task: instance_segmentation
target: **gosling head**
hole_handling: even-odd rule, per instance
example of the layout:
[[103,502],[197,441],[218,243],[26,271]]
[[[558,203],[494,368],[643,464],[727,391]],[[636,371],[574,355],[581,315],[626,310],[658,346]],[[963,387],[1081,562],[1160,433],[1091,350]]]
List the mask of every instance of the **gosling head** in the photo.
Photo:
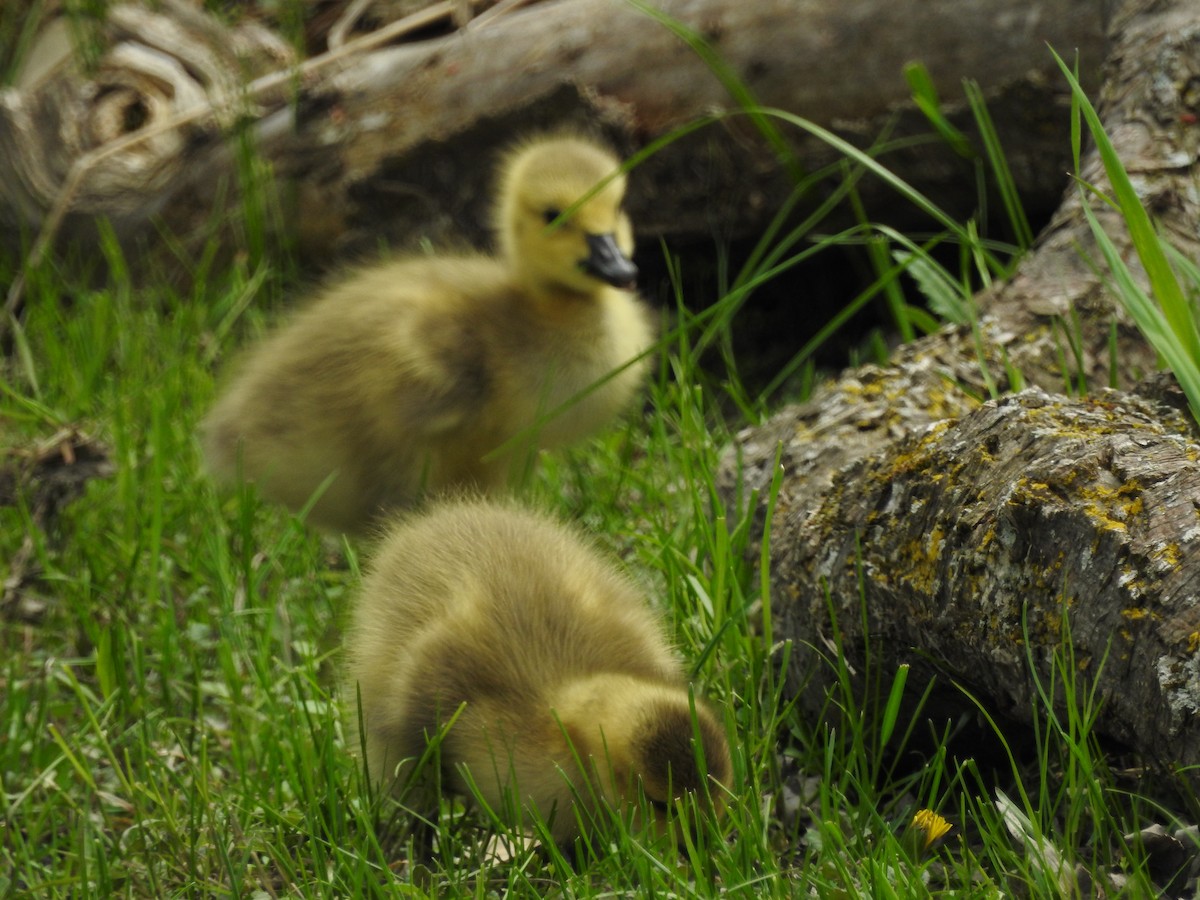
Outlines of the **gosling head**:
[[630,291],[635,285],[638,270],[630,258],[633,249],[632,226],[621,208],[627,179],[620,174],[565,218],[561,215],[618,168],[621,162],[607,150],[580,137],[561,136],[536,139],[511,151],[501,169],[496,224],[501,252],[525,286],[540,294],[559,292],[592,297],[609,285]]
[[[666,832],[668,819],[676,818],[676,800],[690,793],[696,803],[684,808],[720,818],[733,779],[729,747],[724,730],[709,709],[697,702],[694,715],[686,693],[677,690],[649,689],[633,704],[627,704],[625,717],[603,715],[591,725],[601,731],[597,737],[587,726],[566,726],[579,755],[589,757],[599,779],[601,790],[610,805],[621,806],[635,803],[639,786],[653,816],[653,827],[660,833]],[[695,828],[695,821],[680,823],[685,828]]]
[[[694,809],[720,817],[724,811],[725,801],[732,779],[730,752],[725,732],[706,708],[696,705],[694,718],[685,698],[683,702],[664,700],[648,708],[634,733],[632,768],[640,774],[642,791],[653,812],[657,830],[666,830],[666,820],[675,814],[675,800],[686,794],[692,795],[695,801]],[[689,828],[695,828],[695,822],[682,823]],[[699,764],[699,758],[703,759],[703,769]]]

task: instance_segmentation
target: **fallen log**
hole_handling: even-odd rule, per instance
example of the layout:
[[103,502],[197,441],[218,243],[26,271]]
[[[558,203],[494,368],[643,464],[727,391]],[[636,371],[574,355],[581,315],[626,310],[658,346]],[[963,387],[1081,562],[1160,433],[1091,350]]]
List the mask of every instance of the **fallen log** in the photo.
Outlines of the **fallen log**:
[[[459,27],[454,16],[470,3],[438,3],[363,35],[351,32],[332,49],[301,62],[280,37],[253,20],[228,26],[184,0],[152,5],[113,4],[98,35],[94,66],[78,65],[63,18],[50,17],[14,84],[0,92],[0,154],[11,163],[10,176],[0,180],[0,233],[11,248],[38,235],[91,240],[97,216],[109,219],[132,256],[162,245],[162,234],[173,235],[173,254],[184,263],[216,234],[235,244],[241,224],[233,215],[248,195],[267,211],[267,225],[285,232],[313,263],[423,239],[485,240],[487,182],[494,150],[523,131],[573,124],[600,129],[627,151],[699,117],[734,105],[724,84],[680,38],[631,4],[614,0],[549,0],[518,5],[503,3]],[[1081,0],[979,0],[873,0],[846,8],[835,5],[719,0],[659,0],[655,8],[701,36],[762,103],[809,117],[867,146],[887,128],[897,140],[931,131],[910,103],[901,68],[914,57],[923,60],[944,96],[958,97],[961,77],[977,78],[998,122],[1018,184],[1028,198],[1056,194],[1065,162],[1066,92],[1042,46],[1081,51],[1086,74],[1094,73],[1103,43],[1101,10]],[[644,238],[752,235],[793,187],[778,160],[748,124],[732,120],[672,145],[636,171],[630,210]],[[971,165],[931,139],[890,154],[888,163],[953,212],[973,213],[974,193],[961,188]],[[831,149],[804,135],[790,134],[796,152],[810,171],[835,158]],[[863,182],[864,198],[875,208],[898,207],[880,186]],[[969,116],[960,102],[950,116],[967,129]],[[323,12],[321,22],[348,24]]]

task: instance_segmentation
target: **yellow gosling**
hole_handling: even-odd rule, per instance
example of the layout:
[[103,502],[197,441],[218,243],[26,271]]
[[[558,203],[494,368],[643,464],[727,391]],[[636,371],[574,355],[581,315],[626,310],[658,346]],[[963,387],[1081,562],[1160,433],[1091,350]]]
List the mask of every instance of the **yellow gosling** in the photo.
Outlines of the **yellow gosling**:
[[628,367],[542,425],[538,420],[646,351],[654,339],[648,312],[632,291],[637,271],[631,260],[631,226],[621,208],[626,180],[618,176],[563,220],[561,215],[620,165],[608,150],[577,136],[552,136],[533,139],[511,151],[501,167],[495,223],[500,255],[450,254],[407,258],[367,267],[327,286],[310,305],[248,355],[203,423],[201,436],[208,469],[219,482],[234,483],[239,475],[257,483],[263,495],[297,511],[333,476],[309,515],[312,523],[331,530],[364,533],[381,511],[410,505],[423,491],[466,486],[490,492],[507,488],[538,450],[573,443],[603,428],[630,405],[646,370],[645,359]]
[[727,739],[717,717],[698,699],[693,717],[684,670],[663,636],[661,624],[631,582],[574,530],[536,513],[483,500],[457,500],[433,505],[428,512],[403,519],[389,530],[363,583],[346,634],[344,696],[352,721],[346,732],[357,743],[359,702],[368,771],[376,783],[395,791],[405,786],[430,737],[446,729],[439,749],[440,773],[424,770],[415,797],[439,774],[443,788],[470,797],[468,777],[492,810],[505,810],[505,797],[549,822],[555,841],[569,842],[594,815],[598,803],[628,811],[640,785],[660,827],[677,797],[693,792],[702,809],[719,816],[732,779]]

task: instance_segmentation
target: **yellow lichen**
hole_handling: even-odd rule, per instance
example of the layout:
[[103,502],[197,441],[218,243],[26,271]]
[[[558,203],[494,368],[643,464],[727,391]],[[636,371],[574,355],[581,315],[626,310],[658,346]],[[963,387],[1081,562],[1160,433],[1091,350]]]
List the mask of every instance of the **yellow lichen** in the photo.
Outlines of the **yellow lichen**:
[[904,568],[904,580],[913,586],[918,592],[927,594],[932,592],[936,578],[936,565],[945,541],[945,533],[940,524],[934,526],[928,535],[909,542],[900,548],[899,555],[906,564]]
[[1146,595],[1150,588],[1150,584],[1142,577],[1142,573],[1126,560],[1121,564],[1117,582],[1132,598]]
[[980,536],[979,543],[979,550],[986,550],[997,538],[995,527],[994,526],[989,528]]
[[1083,510],[1090,518],[1104,529],[1119,532],[1127,532],[1127,522],[1144,511],[1144,505],[1142,496],[1143,488],[1135,478],[1115,488],[1099,484],[1081,486],[1078,490],[1079,497],[1084,501]]
[[1153,560],[1163,563],[1167,568],[1175,568],[1179,566],[1181,559],[1181,552],[1178,544],[1173,542],[1165,544],[1159,548],[1150,552],[1149,555]]

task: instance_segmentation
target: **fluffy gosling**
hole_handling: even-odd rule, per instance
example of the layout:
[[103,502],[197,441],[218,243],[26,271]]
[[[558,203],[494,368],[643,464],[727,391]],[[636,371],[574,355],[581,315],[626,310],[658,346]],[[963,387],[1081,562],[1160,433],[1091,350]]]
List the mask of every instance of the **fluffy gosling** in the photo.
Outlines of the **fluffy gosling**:
[[621,208],[626,179],[617,176],[564,220],[559,217],[618,167],[620,161],[607,150],[578,136],[535,138],[511,151],[501,166],[495,216],[499,255],[451,254],[407,258],[366,267],[326,287],[309,306],[251,353],[203,423],[201,437],[208,469],[219,482],[233,483],[239,475],[257,483],[263,495],[297,511],[333,476],[309,513],[311,523],[335,531],[365,533],[381,511],[411,504],[423,491],[466,486],[490,492],[507,487],[541,449],[573,443],[603,427],[630,404],[646,369],[645,361],[630,366],[546,422],[540,419],[644,352],[654,339],[648,312],[632,292],[637,271],[630,259],[633,232]]
[[[732,775],[729,748],[719,720],[698,700],[691,712],[684,670],[663,636],[661,624],[634,586],[572,529],[531,511],[481,500],[453,500],[396,523],[381,544],[352,610],[345,646],[344,698],[351,715],[350,736],[358,742],[359,708],[368,770],[374,782],[394,791],[414,790],[409,778],[429,739],[448,725],[439,747],[440,773],[423,770],[418,799],[437,773],[444,788],[469,798],[468,776],[492,810],[506,810],[506,797],[519,806],[524,823],[532,810],[548,822],[555,841],[567,843],[592,821],[599,802],[618,809],[635,799],[639,782],[661,828],[675,798],[691,791],[711,814],[721,815]],[[696,734],[707,771],[697,765]]]

